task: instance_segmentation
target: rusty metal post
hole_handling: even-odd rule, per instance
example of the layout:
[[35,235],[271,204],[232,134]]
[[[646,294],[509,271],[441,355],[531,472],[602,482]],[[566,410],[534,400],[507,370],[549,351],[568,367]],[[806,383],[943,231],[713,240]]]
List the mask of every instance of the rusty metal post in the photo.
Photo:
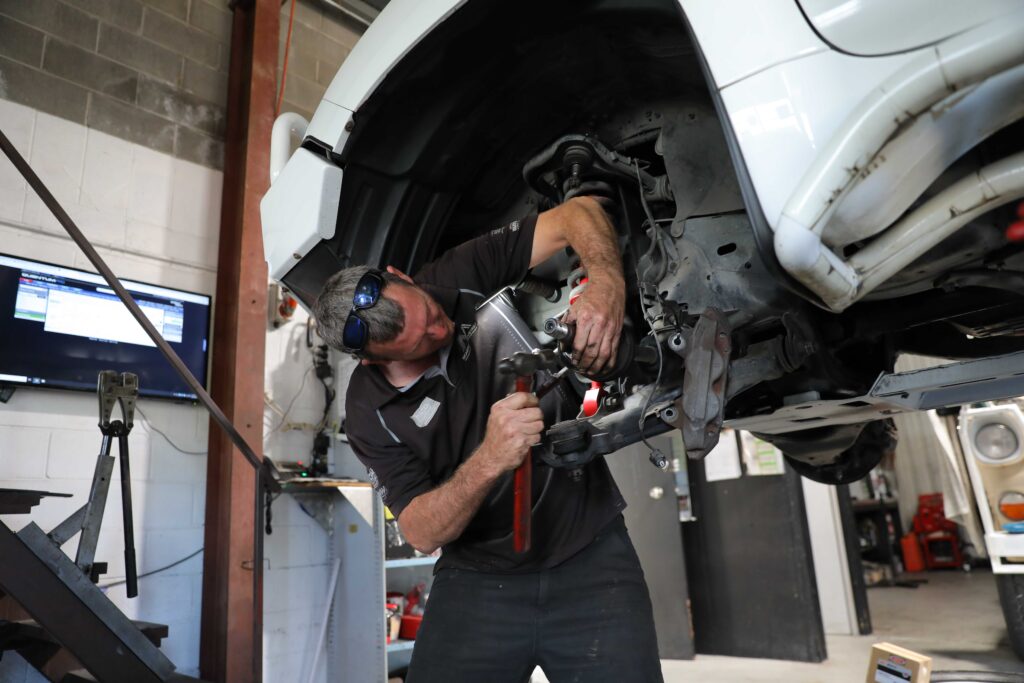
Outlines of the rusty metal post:
[[[234,0],[229,76],[224,174],[212,356],[211,393],[250,444],[262,444],[267,279],[258,203],[269,184],[269,140],[274,117],[279,31],[279,0]],[[262,682],[262,493],[256,490],[258,475],[220,429],[210,428],[208,461],[200,666],[203,679],[236,683]]]

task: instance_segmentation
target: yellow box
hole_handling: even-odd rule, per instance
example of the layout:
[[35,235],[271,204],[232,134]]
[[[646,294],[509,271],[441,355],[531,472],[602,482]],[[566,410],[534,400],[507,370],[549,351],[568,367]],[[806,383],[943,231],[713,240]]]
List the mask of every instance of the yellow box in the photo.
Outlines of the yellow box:
[[879,643],[872,647],[870,662],[866,683],[929,683],[932,665],[931,658],[889,643]]

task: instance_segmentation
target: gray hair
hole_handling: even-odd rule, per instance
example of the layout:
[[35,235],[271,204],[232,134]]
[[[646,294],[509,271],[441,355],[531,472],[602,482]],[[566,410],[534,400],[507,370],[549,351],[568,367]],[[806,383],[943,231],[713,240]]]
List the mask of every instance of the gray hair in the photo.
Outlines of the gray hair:
[[[318,333],[330,347],[344,351],[343,330],[351,310],[354,291],[360,280],[371,268],[367,266],[355,266],[337,272],[327,280],[316,301],[313,312],[317,322]],[[357,312],[368,326],[370,342],[387,342],[398,336],[404,328],[404,310],[394,301],[384,297],[383,293],[375,306]],[[405,281],[384,271],[385,289],[392,284],[406,285]],[[364,349],[359,355],[372,358]]]

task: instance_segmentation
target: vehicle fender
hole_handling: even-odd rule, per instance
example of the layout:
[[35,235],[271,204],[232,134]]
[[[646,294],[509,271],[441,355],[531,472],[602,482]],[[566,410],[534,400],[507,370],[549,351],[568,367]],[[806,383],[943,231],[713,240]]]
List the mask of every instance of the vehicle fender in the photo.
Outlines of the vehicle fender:
[[1019,0],[973,0],[969,3],[958,0],[860,0],[853,2],[846,0],[796,0],[816,33],[835,50],[863,56],[877,56],[914,50],[927,46],[1019,8]]
[[340,154],[348,137],[345,125],[348,120],[345,112],[356,112],[392,69],[426,35],[464,4],[466,0],[391,0],[362,36],[335,75],[313,117],[307,135],[330,147],[334,153]]
[[715,85],[721,89],[772,66],[829,49],[827,45],[816,35],[793,0],[760,0],[753,2],[746,0],[679,0],[682,9],[707,62]]

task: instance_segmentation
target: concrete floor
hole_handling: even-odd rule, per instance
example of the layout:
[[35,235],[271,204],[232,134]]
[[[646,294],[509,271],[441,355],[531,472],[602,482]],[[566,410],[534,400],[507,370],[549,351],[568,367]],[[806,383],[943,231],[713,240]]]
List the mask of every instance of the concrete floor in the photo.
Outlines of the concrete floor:
[[[987,670],[1020,672],[1024,681],[1024,664],[1010,651],[993,575],[986,569],[969,573],[954,571],[931,572],[915,576],[929,581],[916,589],[893,587],[868,589],[868,594],[874,633],[868,636],[827,636],[828,660],[818,664],[700,655],[693,661],[662,661],[665,683],[832,683],[864,681],[871,644],[887,641],[933,657],[934,670]],[[533,679],[534,683],[548,683],[539,672]]]

